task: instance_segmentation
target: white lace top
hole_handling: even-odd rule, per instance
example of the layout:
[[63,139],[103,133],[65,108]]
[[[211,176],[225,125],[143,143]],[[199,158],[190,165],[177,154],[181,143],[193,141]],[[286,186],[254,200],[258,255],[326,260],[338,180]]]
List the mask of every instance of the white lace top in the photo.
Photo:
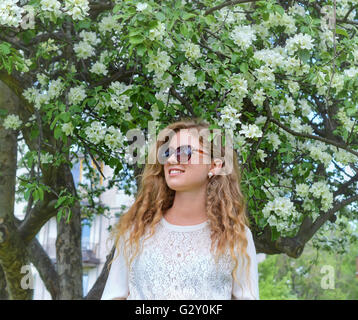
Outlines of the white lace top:
[[243,267],[246,260],[239,259],[240,263],[236,274],[241,286],[236,283],[231,275],[234,265],[228,250],[226,255],[220,257],[218,264],[215,263],[214,257],[210,251],[211,243],[209,221],[194,225],[186,226],[175,225],[170,223],[163,217],[157,227],[153,236],[141,243],[142,249],[133,261],[130,271],[128,270],[122,250],[112,264],[101,300],[106,300],[120,297],[129,300],[212,300],[217,299],[221,300],[236,299],[259,299],[258,278],[256,251],[250,229],[246,227],[246,233],[248,241],[247,252],[251,259],[250,275],[247,280]]

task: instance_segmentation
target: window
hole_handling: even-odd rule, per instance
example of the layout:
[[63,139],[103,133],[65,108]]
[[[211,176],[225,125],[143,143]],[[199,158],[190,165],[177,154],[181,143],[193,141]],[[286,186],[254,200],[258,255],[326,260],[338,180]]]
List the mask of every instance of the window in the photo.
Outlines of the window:
[[86,219],[84,219],[82,223],[82,249],[89,250],[90,250],[90,239],[91,227],[88,220]]
[[83,275],[83,295],[86,296],[88,291],[88,281],[89,275],[88,277],[88,272],[84,272]]

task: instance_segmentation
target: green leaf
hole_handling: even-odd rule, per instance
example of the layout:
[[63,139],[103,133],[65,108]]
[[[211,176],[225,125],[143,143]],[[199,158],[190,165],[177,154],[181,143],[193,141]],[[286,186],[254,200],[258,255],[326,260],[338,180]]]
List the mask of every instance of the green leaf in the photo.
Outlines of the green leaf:
[[180,27],[180,31],[183,36],[188,37],[189,34],[188,29],[186,25],[187,24],[182,24]]
[[137,48],[137,53],[139,56],[143,56],[147,50],[147,48],[142,44],[140,44]]
[[264,13],[263,11],[262,17],[264,21],[268,21],[269,19],[269,12],[265,11]]
[[60,138],[62,135],[62,131],[61,127],[57,126],[54,131],[54,136],[56,140]]
[[336,28],[336,34],[340,34],[343,35],[348,38],[349,36],[346,30],[342,29]]
[[113,9],[113,13],[118,13],[120,11],[121,7],[121,5],[120,4],[116,4]]
[[212,15],[208,15],[206,16],[205,17],[205,22],[209,25],[215,24],[216,22],[216,20],[214,16]]
[[57,216],[57,222],[59,222],[61,220],[63,208],[62,208],[58,211]]
[[0,53],[3,55],[9,55],[11,52],[11,46],[10,44],[6,42],[2,42],[0,45]]
[[240,64],[240,70],[242,73],[246,73],[247,72],[249,68],[247,63],[245,62],[244,62]]
[[145,39],[144,37],[140,35],[137,35],[129,38],[129,42],[132,44],[137,44],[142,43]]
[[196,73],[196,77],[199,82],[204,82],[205,80],[205,72],[201,70]]
[[306,63],[310,59],[311,55],[310,51],[306,49],[302,50],[299,50],[298,54],[301,60]]
[[233,53],[231,57],[231,61],[234,65],[235,64],[240,60],[240,55],[236,53]]
[[197,16],[197,15],[192,13],[186,12],[185,12],[183,16],[182,15],[183,20],[187,20]]

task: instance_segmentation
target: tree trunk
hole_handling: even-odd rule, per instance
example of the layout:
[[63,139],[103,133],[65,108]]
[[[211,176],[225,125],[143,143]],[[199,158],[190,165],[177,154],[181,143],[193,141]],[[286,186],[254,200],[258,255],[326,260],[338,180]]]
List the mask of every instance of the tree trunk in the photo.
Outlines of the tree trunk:
[[[7,289],[10,299],[31,299],[33,294],[29,264],[26,249],[22,242],[15,224],[14,207],[17,161],[17,131],[4,129],[2,121],[0,124],[0,262],[7,285]],[[19,100],[6,85],[0,82],[0,108],[7,110],[9,114],[15,113],[18,108]]]
[[6,282],[5,275],[0,265],[0,300],[8,300],[9,297],[7,291],[7,286]]
[[57,231],[58,233],[56,243],[56,256],[57,270],[59,277],[60,290],[59,299],[62,300],[76,300],[83,299],[82,274],[82,260],[81,237],[81,218],[79,205],[78,204],[72,208],[72,216],[68,224],[66,221],[67,217],[62,217],[60,221],[57,224]]

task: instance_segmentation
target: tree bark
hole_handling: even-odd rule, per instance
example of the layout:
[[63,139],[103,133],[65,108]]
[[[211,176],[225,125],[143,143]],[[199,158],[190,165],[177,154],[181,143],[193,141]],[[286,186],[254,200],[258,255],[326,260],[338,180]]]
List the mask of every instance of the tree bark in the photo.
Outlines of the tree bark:
[[59,283],[60,291],[58,299],[63,300],[79,300],[83,298],[82,279],[82,261],[81,238],[81,217],[79,204],[77,204],[72,209],[72,216],[68,224],[66,221],[67,217],[63,217],[57,224],[56,256],[57,270],[59,277]]
[[0,266],[0,300],[8,300],[9,298],[7,291],[7,285],[4,272],[3,271],[1,265]]
[[[31,272],[30,268],[24,270],[23,267],[29,265],[26,249],[22,242],[15,224],[14,207],[17,161],[17,131],[5,129],[0,122],[0,262],[7,285],[7,289],[10,299],[32,299],[33,290],[30,283],[24,282],[25,272]],[[6,85],[0,82],[0,108],[7,110],[8,114],[15,113],[18,108],[19,100]]]

